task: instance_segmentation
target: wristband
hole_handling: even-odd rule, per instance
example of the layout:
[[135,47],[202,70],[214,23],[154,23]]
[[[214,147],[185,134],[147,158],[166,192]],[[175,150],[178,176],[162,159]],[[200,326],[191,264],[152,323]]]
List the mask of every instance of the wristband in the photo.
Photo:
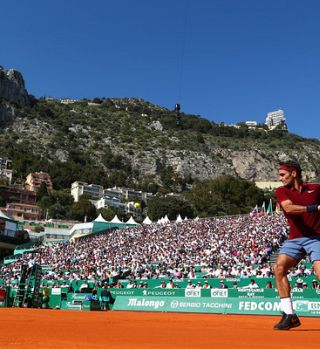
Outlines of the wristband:
[[309,205],[305,208],[307,208],[307,212],[313,212],[318,211],[318,205]]

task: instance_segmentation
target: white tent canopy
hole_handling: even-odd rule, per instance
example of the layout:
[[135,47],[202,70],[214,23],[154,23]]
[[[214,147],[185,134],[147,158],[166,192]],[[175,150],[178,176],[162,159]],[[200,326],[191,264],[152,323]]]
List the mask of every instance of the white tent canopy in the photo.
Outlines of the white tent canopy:
[[177,216],[176,222],[178,222],[176,223],[182,222],[182,218],[180,214]]
[[96,222],[107,222],[109,221],[105,220],[101,214],[101,212],[98,217],[93,221]]
[[126,223],[127,224],[139,225],[139,223],[138,223],[134,220],[132,216],[130,218]]
[[167,215],[165,215],[165,217],[163,219],[164,223],[169,223],[170,221]]
[[170,223],[170,221],[167,215],[164,216],[166,217],[163,217],[157,221],[158,224],[162,224],[164,225]]
[[160,224],[165,224],[165,220],[162,216],[162,218],[158,219],[157,223]]
[[113,216],[115,217],[109,222],[114,223],[123,223],[122,220],[121,222],[117,215]]
[[143,224],[149,225],[153,223],[152,222],[148,216],[147,215],[143,222]]

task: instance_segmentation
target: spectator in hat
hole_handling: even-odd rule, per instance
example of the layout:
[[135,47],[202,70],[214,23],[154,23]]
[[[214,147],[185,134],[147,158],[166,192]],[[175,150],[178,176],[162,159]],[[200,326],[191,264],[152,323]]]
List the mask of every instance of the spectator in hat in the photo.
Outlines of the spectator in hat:
[[167,285],[166,285],[165,281],[161,281],[160,285],[155,287],[156,288],[166,288]]
[[144,288],[148,288],[149,286],[147,282],[144,282],[143,287]]
[[203,288],[206,289],[210,289],[211,287],[208,281],[206,280],[204,283]]
[[134,287],[132,279],[131,281],[130,279],[126,287],[127,288],[129,289]]
[[166,288],[170,289],[174,288],[175,285],[174,284],[172,279],[170,279],[168,284],[166,284]]
[[201,289],[202,287],[200,280],[199,282],[198,280],[196,287],[196,289]]
[[186,289],[190,289],[194,287],[193,286],[191,281],[190,278],[187,282]]
[[303,287],[303,280],[300,278],[298,278],[296,282],[297,287],[298,289],[302,289]]
[[225,289],[229,287],[225,284],[224,280],[221,280],[219,283],[219,287],[217,288]]

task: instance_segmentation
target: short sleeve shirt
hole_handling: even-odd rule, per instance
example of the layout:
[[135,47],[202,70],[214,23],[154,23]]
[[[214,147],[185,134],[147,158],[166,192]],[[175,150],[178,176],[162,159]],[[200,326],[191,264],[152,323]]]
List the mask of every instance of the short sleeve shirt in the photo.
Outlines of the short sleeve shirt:
[[[301,191],[297,190],[294,188],[280,187],[276,190],[276,194],[277,200],[280,205],[282,201],[290,200],[293,204],[305,206],[312,205],[320,205],[320,185],[311,183],[303,183],[302,186]],[[319,210],[315,212],[306,212],[298,215],[288,214],[285,211],[284,213],[286,217],[290,228],[290,232],[289,239],[299,238],[316,234],[320,234],[320,215]]]

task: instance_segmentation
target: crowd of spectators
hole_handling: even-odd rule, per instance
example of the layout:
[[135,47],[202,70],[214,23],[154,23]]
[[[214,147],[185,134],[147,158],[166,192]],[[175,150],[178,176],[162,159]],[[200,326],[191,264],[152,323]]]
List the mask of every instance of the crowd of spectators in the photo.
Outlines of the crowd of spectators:
[[201,272],[201,277],[208,278],[220,278],[237,277],[244,278],[272,276],[272,271],[269,261],[269,257],[272,252],[278,249],[281,243],[287,236],[285,219],[282,214],[259,217],[250,215],[185,221],[163,225],[140,226],[135,228],[114,230],[101,234],[93,235],[73,241],[66,241],[37,247],[41,253],[23,255],[16,262],[0,267],[0,279],[4,279],[9,283],[20,278],[20,268],[22,264],[37,263],[47,267],[43,280],[109,280],[113,278],[124,277],[137,280],[158,279],[196,279]]

